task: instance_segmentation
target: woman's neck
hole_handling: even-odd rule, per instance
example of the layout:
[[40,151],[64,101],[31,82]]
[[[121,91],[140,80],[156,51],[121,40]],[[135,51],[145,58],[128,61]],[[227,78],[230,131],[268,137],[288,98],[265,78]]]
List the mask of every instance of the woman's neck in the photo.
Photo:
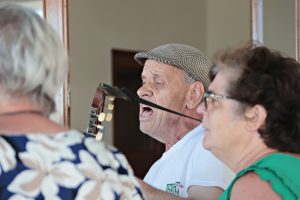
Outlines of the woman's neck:
[[39,105],[35,104],[27,97],[19,97],[15,99],[11,97],[12,98],[4,98],[0,99],[0,115],[5,115],[9,113],[14,114],[12,113],[25,112],[32,112],[30,111],[38,112],[42,113],[43,109]]
[[25,109],[23,110],[18,110],[10,111],[6,111],[4,112],[0,111],[0,118],[11,116],[19,115],[30,114],[38,115],[43,116],[43,112],[41,110],[33,109]]
[[0,134],[21,133],[55,133],[68,130],[68,128],[60,125],[48,119],[48,117],[44,115],[43,110],[39,105],[33,104],[30,100],[25,98],[17,99],[11,101],[7,101],[0,99]]
[[238,158],[234,164],[233,162],[233,166],[232,168],[234,172],[238,172],[248,167],[255,162],[265,156],[271,154],[275,152],[277,152],[277,150],[269,148],[265,146],[264,148],[256,149],[243,154]]

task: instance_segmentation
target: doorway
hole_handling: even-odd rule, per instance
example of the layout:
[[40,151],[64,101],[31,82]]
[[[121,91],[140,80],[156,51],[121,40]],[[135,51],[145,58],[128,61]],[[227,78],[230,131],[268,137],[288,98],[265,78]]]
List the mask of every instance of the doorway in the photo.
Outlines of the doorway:
[[[164,150],[164,145],[145,134],[142,133],[139,129],[139,105],[128,102],[121,99],[116,99],[114,105],[115,105],[113,123],[113,140],[116,147],[124,153],[133,169],[136,176],[140,178],[143,178],[153,163],[159,159]],[[141,79],[142,67],[138,63],[134,61],[134,55],[138,52],[121,50],[112,50],[113,78],[113,86],[125,87],[135,93],[141,84]]]

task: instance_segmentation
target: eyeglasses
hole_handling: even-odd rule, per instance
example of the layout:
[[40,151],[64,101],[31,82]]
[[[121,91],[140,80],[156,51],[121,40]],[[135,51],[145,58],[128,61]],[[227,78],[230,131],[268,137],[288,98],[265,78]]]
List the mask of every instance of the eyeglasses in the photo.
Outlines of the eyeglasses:
[[213,100],[218,99],[220,100],[227,99],[236,100],[233,98],[228,96],[220,95],[216,94],[211,91],[205,91],[204,96],[204,101],[205,109],[209,108],[208,107],[208,103],[211,103],[212,101]]

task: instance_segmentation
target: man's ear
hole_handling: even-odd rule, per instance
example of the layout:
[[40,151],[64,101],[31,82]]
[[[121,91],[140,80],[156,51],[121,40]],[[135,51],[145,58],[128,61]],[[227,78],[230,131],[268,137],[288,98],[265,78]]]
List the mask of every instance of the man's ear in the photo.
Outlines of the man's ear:
[[198,81],[195,82],[189,86],[189,92],[188,90],[186,101],[187,99],[187,108],[190,109],[196,109],[197,107],[200,103],[204,94],[204,87],[202,83]]
[[255,131],[259,130],[262,126],[264,126],[267,115],[267,111],[265,109],[262,105],[256,105],[250,108],[247,108],[245,112],[245,116],[247,121],[246,128],[249,131]]

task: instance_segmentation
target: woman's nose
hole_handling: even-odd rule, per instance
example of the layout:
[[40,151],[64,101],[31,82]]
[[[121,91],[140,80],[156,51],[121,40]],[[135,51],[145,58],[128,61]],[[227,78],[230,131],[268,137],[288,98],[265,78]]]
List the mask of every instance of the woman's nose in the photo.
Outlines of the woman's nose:
[[206,109],[204,103],[205,102],[203,102],[199,104],[197,108],[197,112],[202,115],[204,115],[205,112],[206,114]]

